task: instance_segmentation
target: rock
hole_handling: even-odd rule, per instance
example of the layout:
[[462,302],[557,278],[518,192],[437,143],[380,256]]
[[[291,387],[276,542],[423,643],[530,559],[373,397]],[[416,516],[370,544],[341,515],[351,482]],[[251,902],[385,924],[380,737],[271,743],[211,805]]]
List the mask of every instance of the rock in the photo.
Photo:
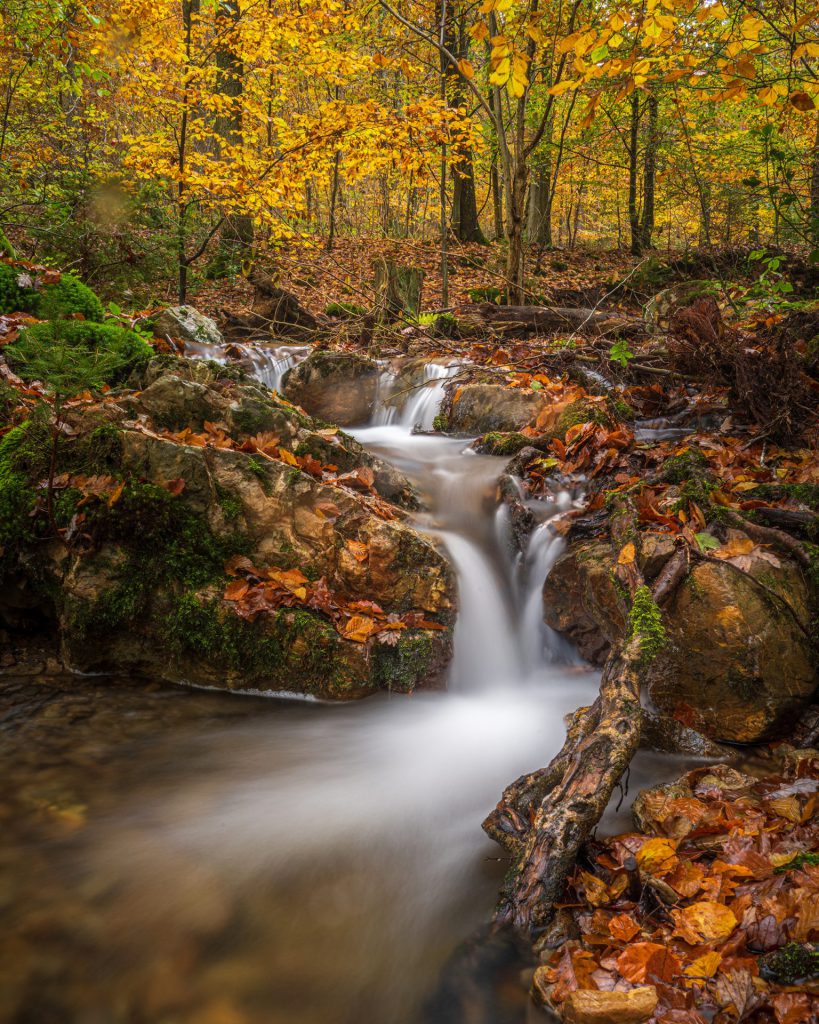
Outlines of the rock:
[[488,432],[511,432],[518,431],[535,419],[549,403],[549,398],[534,391],[527,391],[490,384],[469,384],[457,387],[449,404],[447,432],[468,435],[484,434]]
[[[810,645],[790,614],[760,586],[728,564],[710,561],[695,566],[688,579],[676,592],[663,612],[669,641],[651,665],[647,677],[647,695],[656,706],[680,722],[720,742],[755,743],[782,734],[807,704],[816,688],[816,670]],[[769,589],[788,593],[802,622],[808,622],[806,587],[799,571],[784,561],[779,569],[762,560],[750,571],[762,574]]]
[[593,665],[603,665],[612,643],[624,635],[626,623],[620,601],[610,573],[611,552],[608,543],[601,541],[590,541],[571,546],[567,552],[560,556],[545,581],[543,592],[544,620],[552,628],[567,635],[577,647],[581,655]]
[[[309,417],[260,385],[183,360],[158,359],[148,369],[145,389],[99,407],[79,406],[71,410],[72,444],[81,446],[105,416],[105,429],[116,434],[117,465],[104,468],[121,476],[125,486],[108,502],[105,498],[82,505],[81,541],[71,546],[39,544],[30,552],[21,543],[18,563],[10,569],[19,585],[31,576],[30,595],[57,624],[63,661],[69,671],[129,674],[152,680],[222,689],[305,693],[328,699],[359,697],[383,688],[404,691],[437,682],[449,657],[456,600],[454,576],[446,559],[432,542],[406,524],[401,509],[369,496],[366,487],[343,487],[301,470],[295,458],[307,454],[343,469],[372,468],[376,486],[410,506],[416,499],[403,476],[367,453],[341,430],[321,430]],[[261,569],[301,570],[310,585],[323,578],[330,597],[309,605],[305,593],[248,621],[223,596],[228,580],[224,561],[239,554]],[[345,610],[356,601],[377,603],[385,614],[418,613],[439,628],[411,627],[365,643],[341,635],[347,618],[370,613],[367,605],[334,616],[332,601]],[[203,439],[162,436],[163,427],[179,429],[185,419],[195,434],[205,421],[230,435],[233,446],[204,446]],[[274,432],[273,452],[282,451],[289,459],[266,458],[234,446],[263,431]]]
[[656,294],[645,306],[644,313],[646,321],[655,326],[667,323],[673,313],[699,298],[716,294],[719,290],[719,282],[707,280],[689,280],[674,284]]
[[310,414],[330,423],[346,426],[360,425],[368,422],[372,415],[377,395],[380,369],[375,361],[359,355],[337,352],[319,351],[313,353],[286,374],[283,381],[284,393],[288,400],[300,406]]
[[[807,705],[817,685],[816,672],[809,643],[795,621],[809,622],[807,588],[799,569],[783,559],[777,567],[761,557],[752,561],[748,576],[724,561],[699,562],[662,610],[668,640],[646,671],[646,693],[658,711],[714,741],[734,743],[752,743],[780,736]],[[544,621],[573,640],[586,659],[602,665],[611,643],[624,635],[627,623],[609,570],[612,556],[606,541],[575,542],[557,561],[544,586]],[[661,542],[643,552],[647,575],[658,570]]]
[[200,344],[222,345],[224,339],[215,321],[201,313],[189,305],[167,307],[153,318],[153,328],[156,334],[161,337],[168,335],[173,338],[180,338],[184,341]]
[[562,1020],[567,1024],[641,1024],[651,1018],[657,1006],[658,996],[655,986],[642,986],[626,991],[590,991],[582,990],[572,993],[561,1006]]

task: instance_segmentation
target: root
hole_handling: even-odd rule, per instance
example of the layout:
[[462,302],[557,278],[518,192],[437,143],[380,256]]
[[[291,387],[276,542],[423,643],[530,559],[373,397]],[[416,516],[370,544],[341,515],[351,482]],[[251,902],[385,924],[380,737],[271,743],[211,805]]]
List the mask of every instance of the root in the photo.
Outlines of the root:
[[[634,620],[629,638],[612,650],[603,671],[598,698],[590,708],[577,710],[572,718],[563,748],[545,769],[522,777],[506,789],[500,803],[483,824],[486,831],[517,858],[504,883],[494,920],[496,927],[511,927],[532,937],[547,928],[581,846],[596,826],[639,745],[642,720],[640,693],[651,627]],[[652,598],[666,600],[688,572],[688,549],[682,545],[671,557],[653,585]],[[628,584],[632,596],[645,585],[635,563],[629,567]],[[621,520],[631,519],[625,506],[616,535],[627,532]]]

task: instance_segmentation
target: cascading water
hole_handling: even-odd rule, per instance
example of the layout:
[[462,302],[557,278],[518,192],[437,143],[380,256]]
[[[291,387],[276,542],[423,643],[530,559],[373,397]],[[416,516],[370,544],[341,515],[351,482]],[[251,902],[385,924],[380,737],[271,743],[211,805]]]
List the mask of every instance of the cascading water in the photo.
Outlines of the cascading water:
[[186,342],[185,354],[191,358],[211,360],[225,366],[230,363],[242,366],[273,390],[280,391],[283,377],[287,371],[296,365],[312,351],[309,345],[276,345],[264,343],[247,344],[236,342],[219,345],[196,342]]
[[[458,369],[435,364],[392,421],[352,431],[363,444],[405,471],[428,500],[414,524],[448,549],[459,580],[460,609],[448,692],[419,692],[410,697],[384,694],[353,705],[332,706],[205,694],[151,694],[125,689],[114,719],[95,719],[115,699],[111,692],[72,722],[74,761],[54,752],[60,787],[74,803],[93,799],[70,795],[72,779],[86,779],[88,758],[104,765],[99,805],[79,847],[50,853],[42,875],[33,874],[31,900],[66,901],[64,934],[83,924],[82,939],[50,953],[76,983],[70,994],[82,1013],[62,1013],[64,1020],[112,1020],[105,1008],[150,990],[152,1020],[217,1021],[246,1024],[412,1024],[451,950],[489,915],[499,880],[498,849],[481,834],[480,822],[510,780],[547,762],[564,738],[563,715],[591,698],[597,674],[582,671],[541,622],[541,584],[561,545],[545,522],[533,534],[524,556],[514,556],[495,494],[503,460],[468,452],[466,441],[412,431],[430,426],[440,404],[443,380]],[[544,517],[569,505],[570,494],[537,505]],[[33,798],[57,800],[41,779]],[[100,731],[114,744],[107,754]]]
[[444,364],[432,362],[425,365],[421,382],[408,385],[404,390],[396,387],[398,378],[390,368],[382,371],[373,423],[379,426],[397,424],[409,430],[430,431],[443,400],[445,382],[458,372],[459,364],[454,362]]

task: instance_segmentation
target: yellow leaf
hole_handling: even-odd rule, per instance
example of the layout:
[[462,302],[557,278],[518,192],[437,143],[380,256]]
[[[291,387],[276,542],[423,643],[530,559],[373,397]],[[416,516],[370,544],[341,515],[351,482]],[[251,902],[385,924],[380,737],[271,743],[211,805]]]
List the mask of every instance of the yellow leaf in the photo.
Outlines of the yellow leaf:
[[663,838],[652,838],[643,843],[635,858],[640,868],[648,874],[655,876],[666,874],[673,870],[679,862],[676,854],[677,842],[671,839]]
[[676,926],[674,933],[693,945],[698,945],[705,942],[720,941],[729,937],[739,923],[732,911],[723,904],[708,900],[704,900],[681,909],[672,911]]
[[279,459],[289,465],[297,467],[298,463],[296,458],[291,452],[279,446],[277,450]]
[[689,987],[697,980],[708,979],[714,977],[722,961],[722,955],[718,952],[714,951],[710,951],[699,957],[686,967],[683,972],[689,980],[685,983]]
[[634,563],[636,555],[635,546],[633,542],[628,542],[621,550],[618,557],[618,565],[629,565]]

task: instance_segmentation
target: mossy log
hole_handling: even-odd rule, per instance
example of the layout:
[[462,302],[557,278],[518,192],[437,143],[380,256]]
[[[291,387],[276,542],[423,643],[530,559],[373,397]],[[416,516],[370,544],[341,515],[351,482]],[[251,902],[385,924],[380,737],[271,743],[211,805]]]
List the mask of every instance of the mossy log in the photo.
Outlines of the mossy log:
[[507,336],[520,336],[530,334],[554,334],[575,333],[587,336],[617,336],[638,337],[647,334],[647,326],[643,320],[588,308],[529,306],[499,306],[492,303],[482,303],[473,306],[463,307],[458,310],[459,323],[464,327],[479,329],[490,328],[497,333]]
[[533,936],[547,928],[581,846],[599,821],[614,790],[640,744],[642,716],[640,698],[642,669],[661,640],[662,624],[656,603],[668,598],[687,573],[688,553],[682,546],[673,554],[649,591],[635,565],[627,584],[632,594],[631,629],[623,643],[614,647],[603,669],[599,695],[592,706],[574,713],[563,747],[546,769],[522,777],[510,786],[484,824],[485,831],[515,855],[515,861],[506,878],[495,916],[495,923]]

